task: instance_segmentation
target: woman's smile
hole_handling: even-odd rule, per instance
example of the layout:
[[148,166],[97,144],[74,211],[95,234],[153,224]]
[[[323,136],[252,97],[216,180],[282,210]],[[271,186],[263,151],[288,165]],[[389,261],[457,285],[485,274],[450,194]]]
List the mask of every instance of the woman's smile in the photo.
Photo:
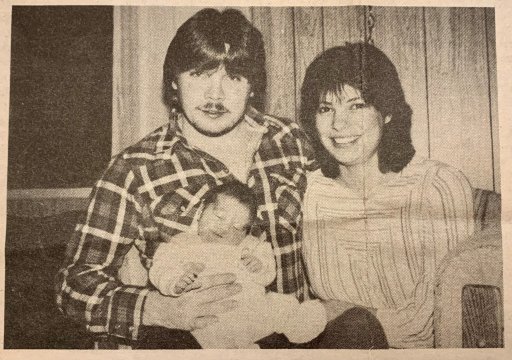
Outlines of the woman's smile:
[[344,147],[352,145],[354,145],[356,142],[361,136],[362,135],[357,135],[355,136],[340,136],[334,137],[332,138],[333,144],[334,146],[339,147]]

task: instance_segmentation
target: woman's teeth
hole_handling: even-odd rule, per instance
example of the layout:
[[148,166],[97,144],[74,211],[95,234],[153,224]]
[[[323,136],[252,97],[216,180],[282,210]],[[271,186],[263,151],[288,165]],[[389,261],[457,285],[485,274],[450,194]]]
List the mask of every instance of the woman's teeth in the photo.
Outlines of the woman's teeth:
[[351,136],[349,137],[337,137],[333,138],[334,143],[339,144],[347,144],[353,142],[359,138],[359,136]]

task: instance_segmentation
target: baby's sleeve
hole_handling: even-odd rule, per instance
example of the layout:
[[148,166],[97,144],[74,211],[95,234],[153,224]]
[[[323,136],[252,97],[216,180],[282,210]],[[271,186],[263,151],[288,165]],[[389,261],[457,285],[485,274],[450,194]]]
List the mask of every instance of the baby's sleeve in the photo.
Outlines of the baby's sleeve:
[[253,251],[253,255],[257,257],[261,261],[263,266],[261,271],[255,273],[251,273],[251,277],[255,282],[264,286],[267,286],[273,282],[276,277],[276,265],[275,256],[272,247],[270,243],[265,241],[260,241],[256,246]]
[[154,255],[152,265],[149,271],[149,278],[151,282],[163,295],[170,296],[177,296],[181,295],[174,292],[175,285],[183,274],[184,273],[177,249],[175,244],[171,243],[161,243],[158,247]]

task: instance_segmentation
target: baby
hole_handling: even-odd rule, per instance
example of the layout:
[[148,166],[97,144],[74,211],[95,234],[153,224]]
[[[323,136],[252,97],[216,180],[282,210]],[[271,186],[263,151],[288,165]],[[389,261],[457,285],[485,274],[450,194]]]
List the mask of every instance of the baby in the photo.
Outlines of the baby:
[[312,340],[322,332],[326,324],[326,316],[324,308],[318,301],[307,301],[300,304],[294,296],[270,292],[265,293],[265,287],[275,279],[276,273],[275,259],[271,245],[249,234],[256,215],[256,202],[252,192],[244,183],[232,182],[212,189],[205,195],[202,213],[198,221],[198,234],[182,233],[173,237],[166,243],[160,244],[153,258],[153,263],[149,271],[149,278],[152,283],[162,294],[170,296],[179,296],[185,292],[200,290],[202,275],[231,272],[236,274],[238,281],[244,289],[235,298],[239,303],[238,309],[219,315],[219,322],[202,329],[191,332],[203,348],[251,348],[258,347],[255,342],[275,332],[285,334],[291,342],[300,343]]

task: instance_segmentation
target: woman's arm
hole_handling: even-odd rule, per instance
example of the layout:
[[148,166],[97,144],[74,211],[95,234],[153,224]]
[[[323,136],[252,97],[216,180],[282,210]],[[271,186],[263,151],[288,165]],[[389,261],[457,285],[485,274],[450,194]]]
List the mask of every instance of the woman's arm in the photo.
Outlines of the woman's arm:
[[391,346],[399,347],[432,346],[435,274],[437,266],[450,249],[454,248],[458,242],[466,240],[474,231],[472,192],[469,183],[462,173],[451,167],[441,164],[434,173],[426,178],[422,200],[422,209],[420,219],[411,219],[412,233],[412,239],[415,245],[414,250],[414,256],[418,259],[419,265],[414,291],[403,305],[396,309],[378,309],[376,315],[383,326]]

